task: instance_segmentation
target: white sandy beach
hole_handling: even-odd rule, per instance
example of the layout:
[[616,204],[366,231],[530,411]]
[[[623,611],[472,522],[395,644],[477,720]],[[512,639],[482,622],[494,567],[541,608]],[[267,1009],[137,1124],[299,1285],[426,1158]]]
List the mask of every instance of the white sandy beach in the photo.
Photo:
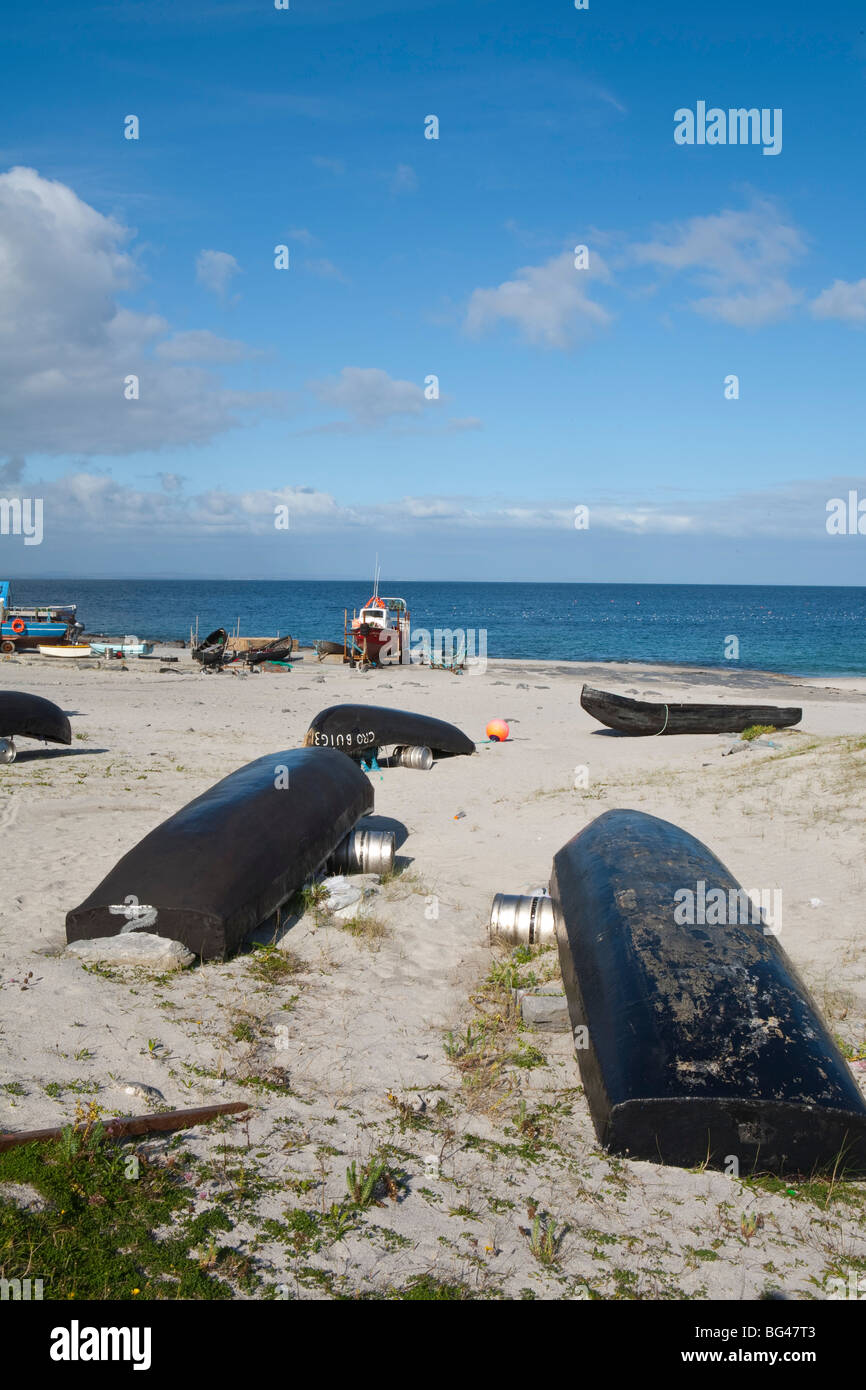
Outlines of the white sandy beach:
[[[492,1089],[473,1089],[446,1048],[447,1034],[464,1035],[494,960],[486,928],[493,895],[546,885],[555,851],[596,816],[612,807],[634,807],[671,820],[703,839],[743,884],[783,890],[781,943],[802,973],[830,1027],[854,1054],[866,1041],[866,949],[861,904],[866,884],[863,823],[866,780],[866,679],[818,679],[624,665],[491,661],[485,674],[452,674],[413,666],[363,674],[307,656],[290,671],[204,674],[179,651],[180,663],[162,674],[158,661],[71,671],[35,657],[0,661],[0,687],[44,695],[72,714],[73,747],[55,750],[21,739],[16,764],[0,768],[3,892],[0,901],[0,1129],[17,1130],[65,1123],[90,1096],[109,1114],[147,1110],[122,1090],[128,1080],[158,1088],[171,1108],[236,1098],[252,1103],[250,1164],[275,1186],[236,1205],[231,1243],[255,1256],[262,1279],[303,1299],[399,1286],[423,1272],[504,1297],[755,1298],[769,1286],[795,1297],[826,1297],[826,1282],[866,1256],[862,1208],[842,1201],[827,1206],[723,1176],[611,1159],[597,1145],[568,1033],[520,1032],[519,1041],[542,1054],[538,1066],[502,1065]],[[259,755],[299,746],[314,713],[343,699],[393,705],[447,719],[481,742],[490,717],[508,719],[512,739],[423,772],[394,767],[373,774],[377,813],[406,827],[399,853],[410,864],[369,905],[382,934],[357,938],[309,909],[279,940],[301,966],[286,982],[265,983],[251,974],[248,955],[155,979],[135,972],[95,973],[65,955],[64,916],[144,834],[217,780]],[[602,729],[579,706],[582,682],[639,698],[798,704],[805,710],[799,727],[731,756],[734,736],[620,737]],[[406,1179],[400,1200],[368,1209],[365,1227],[310,1253],[261,1235],[260,1221],[300,1207],[318,1211],[345,1196],[345,1170],[392,1144]],[[537,1209],[563,1234],[554,1263],[539,1261],[526,1234]],[[204,1162],[222,1139],[207,1128],[189,1132],[186,1150]],[[533,1152],[527,1154],[520,1114],[538,1116]],[[201,1180],[201,1207],[220,1195],[220,1180]],[[555,952],[538,959],[543,978],[559,979]],[[744,1235],[743,1216],[761,1216],[754,1234]],[[588,768],[588,786],[574,788],[577,766]],[[865,1090],[866,1063],[851,1062]]]

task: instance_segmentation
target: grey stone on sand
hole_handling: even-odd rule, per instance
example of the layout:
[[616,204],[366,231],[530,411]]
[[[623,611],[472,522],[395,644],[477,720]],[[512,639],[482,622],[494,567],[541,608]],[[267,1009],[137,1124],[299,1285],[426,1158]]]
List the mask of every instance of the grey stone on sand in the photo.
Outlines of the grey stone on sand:
[[520,1008],[523,1021],[527,1024],[546,1031],[570,1031],[570,1019],[566,997],[559,986],[547,987],[542,986],[539,990],[519,991]]
[[9,1182],[0,1183],[0,1200],[11,1203],[23,1212],[36,1213],[44,1211],[50,1204],[35,1187],[25,1183]]
[[340,890],[343,900],[339,906],[330,909],[335,921],[344,922],[353,920],[368,902],[382,893],[375,875],[359,875],[352,877],[351,883],[346,879],[341,880],[351,892],[351,899],[345,889]]
[[145,932],[126,932],[119,935],[77,941],[67,946],[65,954],[86,962],[104,962],[112,964],[145,967],[157,967],[161,970],[183,969],[193,963],[195,956],[181,943],[168,938]]
[[158,1089],[141,1082],[131,1081],[126,1081],[119,1084],[126,1095],[132,1096],[152,1102],[164,1102],[164,1096]]
[[322,880],[321,887],[326,891],[326,896],[321,902],[321,907],[326,911],[335,913],[353,906],[360,901],[362,894],[361,889],[350,882],[345,876],[337,875]]

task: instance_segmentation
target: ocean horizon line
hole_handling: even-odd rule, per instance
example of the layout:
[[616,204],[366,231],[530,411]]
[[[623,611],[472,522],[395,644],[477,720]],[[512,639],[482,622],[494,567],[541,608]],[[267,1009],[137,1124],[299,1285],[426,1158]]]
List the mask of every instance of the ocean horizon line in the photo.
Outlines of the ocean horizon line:
[[[590,579],[572,580],[543,579],[529,580],[405,578],[385,581],[390,583],[468,586],[553,587],[605,587],[741,589],[866,590],[866,584],[802,584],[790,582],[717,581],[603,580]],[[300,583],[323,584],[374,584],[372,576],[340,576],[328,578],[299,576],[273,577],[210,575],[90,575],[61,573],[35,575],[6,576],[11,584],[27,584],[56,581],[90,583],[180,583],[184,584],[207,583],[221,584],[230,583],[273,584]]]

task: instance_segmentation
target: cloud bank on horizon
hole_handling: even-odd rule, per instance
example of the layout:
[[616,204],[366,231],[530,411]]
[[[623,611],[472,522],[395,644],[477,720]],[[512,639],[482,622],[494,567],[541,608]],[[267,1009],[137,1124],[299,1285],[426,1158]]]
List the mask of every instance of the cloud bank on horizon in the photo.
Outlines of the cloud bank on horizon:
[[[579,577],[709,580],[694,542],[703,536],[720,564],[726,545],[737,548],[739,580],[768,578],[755,548],[769,543],[780,582],[852,582],[852,550],[826,543],[826,502],[861,486],[859,416],[866,278],[854,221],[864,194],[842,178],[846,154],[815,139],[798,32],[762,40],[755,106],[785,108],[785,147],[769,162],[750,148],[684,149],[673,142],[674,90],[731,83],[702,56],[700,42],[658,32],[664,50],[654,85],[636,60],[615,63],[613,20],[581,33],[582,15],[533,18],[515,4],[503,9],[548,49],[548,101],[528,60],[526,86],[488,117],[484,96],[496,90],[497,65],[484,43],[460,58],[476,21],[445,5],[432,46],[426,7],[395,4],[365,22],[323,11],[331,48],[307,74],[316,23],[306,12],[289,46],[281,12],[269,29],[251,6],[220,13],[196,91],[223,97],[207,119],[175,95],[110,74],[73,94],[73,59],[59,44],[21,105],[0,186],[0,461],[0,493],[45,499],[45,544],[25,554],[15,534],[0,534],[4,570],[31,574],[116,572],[121,555],[137,576],[175,549],[179,575],[228,557],[245,574],[299,574],[344,570],[377,549],[399,556],[405,578],[508,578],[507,554],[522,546],[521,572],[560,579],[570,546]],[[179,72],[194,38],[192,7],[181,5],[141,28],[138,63],[152,73],[159,49]],[[48,146],[37,112],[40,79],[66,114]],[[863,54],[842,50],[816,79],[832,89]],[[382,76],[348,60],[359,46],[390,53]],[[98,6],[84,6],[94,33],[122,46]],[[575,108],[591,138],[576,149],[569,126]],[[581,42],[581,57],[562,57],[562,29]],[[285,93],[272,92],[278,61],[292,69]],[[36,31],[20,16],[20,41],[38,51]],[[292,520],[280,537],[273,519],[282,507]],[[137,108],[136,139],[123,133]]]

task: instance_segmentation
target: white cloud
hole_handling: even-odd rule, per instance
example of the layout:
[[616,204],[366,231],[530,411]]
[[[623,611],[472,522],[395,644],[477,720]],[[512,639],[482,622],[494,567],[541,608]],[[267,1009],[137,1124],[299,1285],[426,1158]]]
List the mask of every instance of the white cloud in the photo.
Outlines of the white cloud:
[[564,252],[540,266],[523,267],[516,272],[517,278],[492,289],[476,289],[471,295],[465,321],[467,332],[477,336],[503,319],[514,322],[529,342],[555,348],[567,348],[577,339],[586,336],[593,328],[606,325],[612,318],[603,307],[588,296],[587,287],[592,280],[608,278],[607,267],[598,253],[590,250],[589,269],[575,269],[573,252]]
[[304,261],[304,268],[313,274],[326,279],[334,279],[341,283],[347,283],[346,278],[340,269],[326,257]]
[[421,414],[425,405],[424,391],[421,386],[413,382],[394,379],[381,369],[353,367],[344,367],[339,378],[311,382],[310,386],[320,401],[347,413],[355,424],[365,427],[374,427],[384,423],[393,416],[409,414]]
[[701,314],[727,322],[736,327],[752,328],[784,318],[802,299],[802,295],[783,280],[774,280],[763,289],[723,295],[709,296],[693,301],[692,307]]
[[680,513],[668,513],[659,508],[646,507],[637,509],[630,509],[601,507],[591,509],[592,524],[610,530],[643,534],[675,534],[706,529],[696,517]]
[[854,283],[836,279],[831,286],[821,292],[810,304],[811,313],[818,318],[833,318],[853,323],[863,323],[866,319],[866,278]]
[[789,284],[785,273],[802,254],[806,248],[797,229],[783,222],[773,204],[763,200],[747,210],[731,210],[661,227],[652,241],[631,246],[629,256],[634,262],[689,276],[710,293],[690,303],[696,312],[742,327],[756,327],[785,316],[803,296]]
[[156,346],[155,351],[156,355],[165,361],[192,361],[218,363],[225,363],[237,361],[249,355],[249,351],[242,342],[219,337],[207,330],[191,330],[173,334],[170,338]]
[[317,239],[307,228],[291,228],[287,233],[288,239],[298,241],[306,245],[311,245],[316,243]]
[[[388,500],[386,488],[360,505],[341,504],[334,495],[305,484],[230,492],[220,488],[188,491],[178,474],[158,474],[158,487],[144,490],[118,481],[108,474],[76,470],[58,479],[25,481],[18,469],[5,485],[8,496],[42,496],[52,547],[68,545],[79,555],[82,537],[94,537],[94,545],[120,535],[143,542],[152,534],[190,544],[209,537],[274,536],[275,507],[289,506],[291,533],[315,535],[326,532],[329,540],[367,533],[429,534],[431,528],[441,527],[443,536],[461,532],[510,533],[544,542],[544,536],[574,531],[574,503],[568,499],[541,503],[523,499],[427,495]],[[620,500],[581,498],[588,506],[591,533],[670,537],[723,537],[738,543],[751,538],[771,538],[793,543],[800,539],[823,540],[826,536],[826,502],[858,488],[863,479],[841,477],[798,481],[773,489],[696,500],[676,493],[663,503],[650,495],[636,496],[625,506]]]
[[51,535],[59,538],[62,532],[75,539],[86,534],[110,536],[119,532],[144,537],[154,527],[163,535],[192,539],[214,534],[237,535],[265,535],[274,533],[275,508],[280,504],[289,506],[291,524],[314,530],[339,520],[348,526],[352,521],[352,508],[340,508],[331,495],[306,486],[229,492],[218,488],[186,493],[182,478],[175,474],[159,474],[160,489],[141,489],[119,482],[108,474],[76,471],[55,480],[39,481],[39,495],[43,497],[46,517],[51,518]]
[[452,417],[448,422],[448,426],[449,430],[460,432],[463,431],[474,431],[483,428],[483,423],[481,419],[477,417]]
[[[117,296],[135,287],[139,277],[130,246],[134,234],[114,219],[96,211],[62,183],[43,178],[33,169],[15,168],[0,176],[0,418],[3,422],[3,447],[14,454],[123,454],[206,441],[240,423],[238,412],[278,408],[283,398],[277,394],[230,391],[203,368],[180,363],[154,351],[156,341],[170,332],[170,325],[156,313],[141,314],[119,304]],[[124,382],[131,375],[139,377],[139,400],[125,400]]]
[[240,271],[240,267],[235,257],[226,252],[214,250],[201,250],[196,259],[196,277],[197,281],[219,296],[224,297],[232,277]]
[[418,178],[413,168],[405,164],[398,164],[390,179],[390,189],[395,194],[416,192],[418,185]]

